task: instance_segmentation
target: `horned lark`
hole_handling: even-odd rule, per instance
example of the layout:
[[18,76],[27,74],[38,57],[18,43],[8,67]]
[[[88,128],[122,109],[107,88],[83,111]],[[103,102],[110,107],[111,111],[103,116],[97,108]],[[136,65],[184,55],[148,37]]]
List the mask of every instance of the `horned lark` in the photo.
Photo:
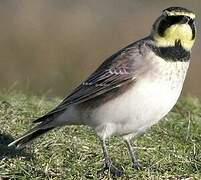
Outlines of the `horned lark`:
[[22,146],[39,136],[57,127],[65,125],[87,125],[93,128],[101,140],[105,162],[105,169],[109,169],[113,173],[118,175],[122,172],[113,166],[107,150],[106,139],[113,135],[118,135],[123,136],[128,148],[134,167],[138,167],[139,165],[130,142],[130,139],[143,132],[164,117],[170,111],[177,101],[182,89],[183,84],[189,64],[191,49],[194,43],[196,31],[195,26],[195,15],[192,11],[179,7],[171,7],[162,11],[161,16],[155,21],[150,35],[145,38],[131,44],[115,53],[110,57],[93,73],[55,108],[48,113],[34,121],[37,125],[8,146],[16,145],[18,147]]

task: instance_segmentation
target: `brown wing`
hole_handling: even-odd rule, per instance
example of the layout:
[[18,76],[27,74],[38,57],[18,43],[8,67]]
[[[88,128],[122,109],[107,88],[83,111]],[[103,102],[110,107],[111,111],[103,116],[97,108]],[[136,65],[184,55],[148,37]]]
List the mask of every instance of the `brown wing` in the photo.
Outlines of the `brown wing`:
[[124,85],[131,82],[135,79],[134,70],[134,59],[133,55],[136,50],[136,48],[131,45],[126,48],[121,50],[106,60],[90,77],[79,86],[68,96],[55,108],[47,114],[36,120],[33,122],[40,122],[54,114],[56,114],[64,111],[69,105],[74,104],[85,102],[92,99],[96,97],[104,94],[116,88]]

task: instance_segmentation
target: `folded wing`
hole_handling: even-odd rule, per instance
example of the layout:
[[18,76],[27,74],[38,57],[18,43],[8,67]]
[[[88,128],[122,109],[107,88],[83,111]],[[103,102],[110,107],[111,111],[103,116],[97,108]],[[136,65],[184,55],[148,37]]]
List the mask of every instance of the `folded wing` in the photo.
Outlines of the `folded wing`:
[[54,114],[55,115],[60,113],[64,111],[70,105],[85,102],[96,97],[106,93],[114,89],[122,86],[135,80],[135,59],[133,55],[133,51],[136,51],[136,48],[130,45],[126,48],[122,50],[121,50],[109,58],[85,81],[80,85],[68,96],[55,108],[51,111],[45,115],[35,120],[34,123],[40,122],[46,119]]

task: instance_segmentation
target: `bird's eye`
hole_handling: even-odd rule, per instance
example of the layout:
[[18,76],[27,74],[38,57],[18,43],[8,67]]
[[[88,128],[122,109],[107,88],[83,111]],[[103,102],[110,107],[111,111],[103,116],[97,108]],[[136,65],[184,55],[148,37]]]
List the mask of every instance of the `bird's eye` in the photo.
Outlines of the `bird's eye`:
[[190,25],[194,23],[194,20],[190,18],[189,19],[188,24]]
[[183,16],[182,20],[181,21],[182,24],[187,23],[189,22],[191,18],[187,16]]

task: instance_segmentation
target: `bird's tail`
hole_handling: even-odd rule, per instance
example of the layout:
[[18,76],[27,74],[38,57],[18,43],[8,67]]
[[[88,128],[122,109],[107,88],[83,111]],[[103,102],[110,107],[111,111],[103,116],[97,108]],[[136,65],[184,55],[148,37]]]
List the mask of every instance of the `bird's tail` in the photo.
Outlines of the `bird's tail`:
[[54,127],[49,126],[47,123],[41,123],[39,124],[17,139],[12,142],[8,145],[10,147],[15,145],[18,148],[25,146],[26,144],[43,134],[50,130],[52,130]]

